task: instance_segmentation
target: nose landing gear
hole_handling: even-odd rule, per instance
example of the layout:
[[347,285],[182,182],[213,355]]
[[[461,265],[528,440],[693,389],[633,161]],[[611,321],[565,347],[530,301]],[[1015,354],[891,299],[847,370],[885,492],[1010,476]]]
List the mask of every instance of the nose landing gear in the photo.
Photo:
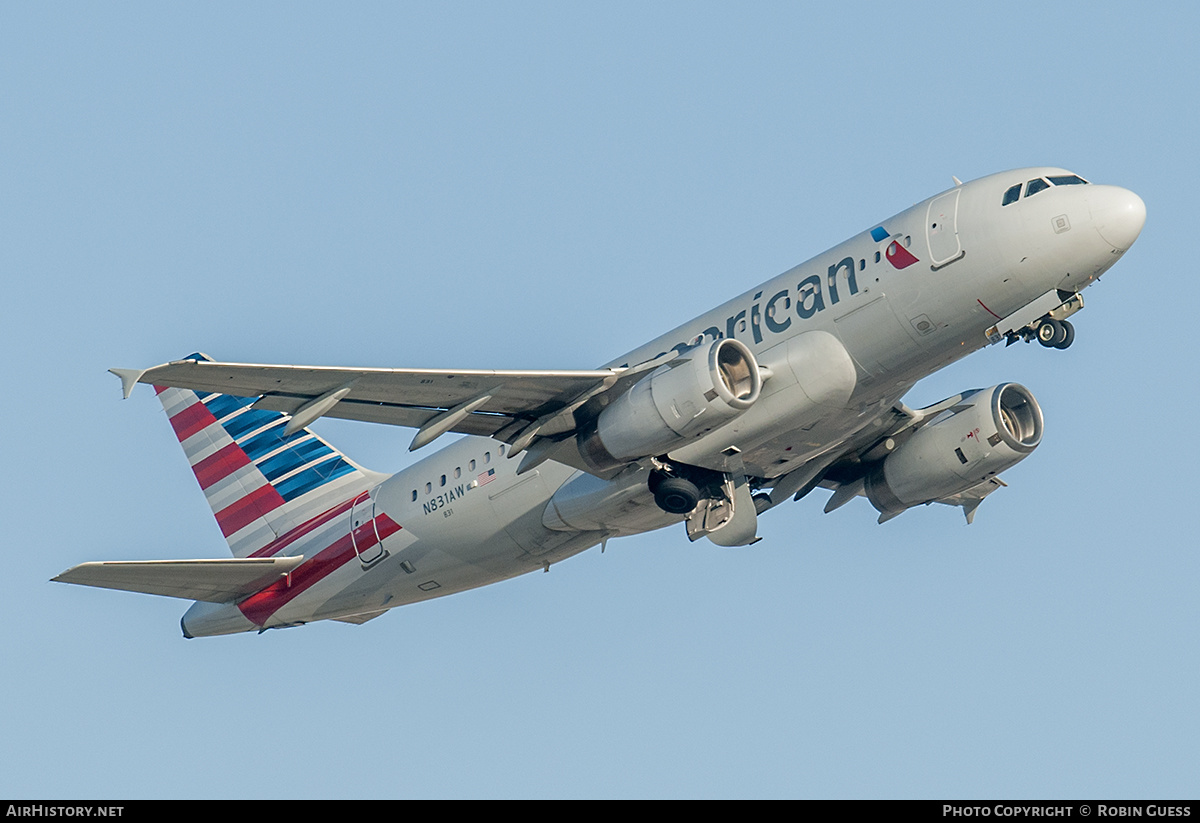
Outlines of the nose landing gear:
[[1073,343],[1075,335],[1073,326],[1068,320],[1057,320],[1048,316],[1040,321],[1035,330],[1036,337],[1041,345],[1049,348],[1066,349]]
[[1006,338],[1006,346],[1020,341],[1031,342],[1036,339],[1046,348],[1066,349],[1073,343],[1075,335],[1074,328],[1067,318],[1083,308],[1083,296],[1058,290],[1046,294],[1005,318],[985,332],[990,343],[997,343]]

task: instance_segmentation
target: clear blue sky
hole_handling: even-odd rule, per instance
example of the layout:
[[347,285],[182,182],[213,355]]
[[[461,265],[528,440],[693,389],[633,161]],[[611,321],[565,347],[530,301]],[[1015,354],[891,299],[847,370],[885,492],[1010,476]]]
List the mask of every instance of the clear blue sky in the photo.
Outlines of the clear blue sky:
[[[1195,469],[1196,361],[1197,9],[1190,5],[1019,2],[982,10],[971,4],[575,4],[6,3],[0,10],[0,325],[7,465],[1,476],[6,570],[0,581],[0,796],[79,797],[542,796],[1195,797],[1200,787]],[[389,614],[362,627],[328,623],[263,634],[185,642],[177,628],[184,602],[48,583],[51,576],[83,560],[223,556],[225,546],[151,392],[124,401],[108,367],[146,367],[198,349],[222,359],[369,366],[583,368],[595,366],[961,179],[1032,164],[1056,164],[1139,192],[1150,212],[1141,240],[1087,297],[1070,351],[993,347],[921,383],[907,399],[920,406],[965,389],[1016,379],[1037,394],[1047,417],[1046,440],[966,527],[959,510],[929,506],[880,526],[865,500],[823,516],[824,491],[765,515],[758,546],[731,550],[687,542],[681,528],[614,542],[535,575]],[[323,421],[317,429],[368,467],[395,471],[408,461],[406,430]]]

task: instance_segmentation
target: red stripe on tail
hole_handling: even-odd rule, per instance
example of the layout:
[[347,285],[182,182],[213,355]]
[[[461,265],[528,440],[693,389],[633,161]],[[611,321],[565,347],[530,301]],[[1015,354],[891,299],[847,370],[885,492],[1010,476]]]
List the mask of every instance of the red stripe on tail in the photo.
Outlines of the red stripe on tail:
[[219,512],[215,515],[224,536],[228,537],[255,520],[284,504],[284,500],[272,485],[264,485]]
[[170,418],[170,423],[181,443],[208,426],[217,424],[216,419],[202,402],[197,401]]
[[195,464],[193,470],[201,488],[206,489],[227,477],[234,472],[243,467],[250,464],[250,460],[243,450],[236,443],[231,443]]
[[278,538],[262,548],[251,553],[248,557],[268,557],[277,554],[293,542],[317,529],[336,517],[348,511],[356,500],[348,500],[305,522],[282,535]]

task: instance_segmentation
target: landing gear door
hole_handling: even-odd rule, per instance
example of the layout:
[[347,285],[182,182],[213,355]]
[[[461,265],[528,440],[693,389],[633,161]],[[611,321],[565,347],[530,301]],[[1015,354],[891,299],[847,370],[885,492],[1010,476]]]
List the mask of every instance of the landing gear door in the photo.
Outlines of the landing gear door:
[[368,568],[380,561],[387,555],[377,528],[375,517],[375,498],[370,492],[364,492],[355,499],[350,512],[350,533],[353,548],[364,569]]
[[749,545],[757,541],[757,513],[747,479],[744,474],[725,474],[719,498],[703,499],[686,521],[689,540],[694,541],[705,536],[716,545],[730,547]]
[[964,256],[957,230],[957,214],[960,192],[957,188],[931,201],[927,211],[926,229],[931,265],[935,270],[951,263]]

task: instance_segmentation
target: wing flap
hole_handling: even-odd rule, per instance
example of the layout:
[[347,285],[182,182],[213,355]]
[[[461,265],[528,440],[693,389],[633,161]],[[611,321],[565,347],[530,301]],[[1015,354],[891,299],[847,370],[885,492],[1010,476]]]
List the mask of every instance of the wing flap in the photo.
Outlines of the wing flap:
[[[324,414],[325,417],[418,428],[438,414],[441,410],[393,403],[365,402],[352,399],[343,399]],[[267,394],[254,403],[254,408],[276,411],[293,414],[307,402],[307,398],[274,394]],[[512,417],[505,415],[497,415],[494,430],[511,422]]]
[[384,614],[391,609],[383,609],[377,611],[369,612],[343,617],[330,618],[333,620],[346,623],[360,625]]
[[968,525],[973,523],[975,513],[985,497],[1000,488],[1008,486],[999,476],[993,476],[970,488],[957,494],[938,499],[936,502],[949,505],[962,507]]
[[113,561],[89,562],[75,566],[54,577],[53,581],[217,603],[230,603],[260,590],[303,563],[303,556],[290,557],[136,561]]

